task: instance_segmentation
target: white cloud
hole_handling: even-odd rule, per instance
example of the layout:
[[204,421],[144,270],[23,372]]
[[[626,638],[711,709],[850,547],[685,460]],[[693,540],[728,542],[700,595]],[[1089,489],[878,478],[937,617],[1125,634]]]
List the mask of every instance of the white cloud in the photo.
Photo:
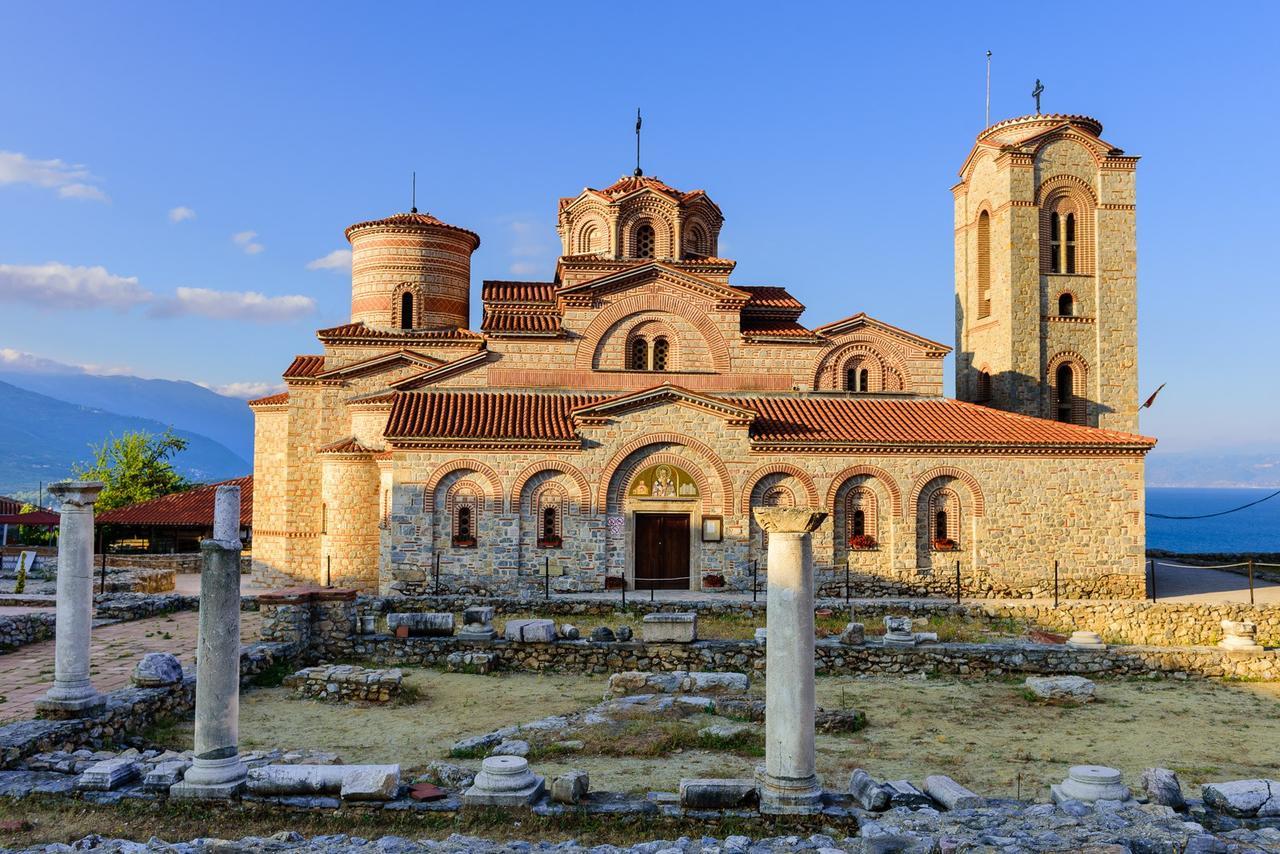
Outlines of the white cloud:
[[541,269],[545,269],[543,265],[530,262],[515,262],[508,266],[510,273],[516,275],[534,275]]
[[312,260],[305,265],[307,270],[332,270],[349,271],[352,263],[352,253],[350,249],[337,249],[319,258]]
[[286,387],[284,383],[257,382],[236,382],[224,384],[215,384],[199,382],[197,384],[218,394],[230,397],[248,400],[284,391]]
[[541,271],[546,271],[559,251],[559,243],[548,236],[548,232],[540,222],[517,218],[512,218],[505,221],[510,230],[509,253],[514,259],[509,266],[510,274],[524,276],[535,275]]
[[59,374],[128,375],[134,373],[132,369],[124,366],[104,366],[90,363],[78,364],[65,363],[12,348],[0,348],[0,372],[21,373]]
[[0,185],[13,184],[26,184],[48,189],[56,189],[59,197],[109,202],[107,195],[98,187],[89,182],[96,180],[85,166],[78,164],[69,164],[59,159],[34,160],[19,152],[0,151]]
[[192,208],[185,206],[179,206],[171,209],[168,213],[169,220],[173,223],[177,223],[196,218],[196,213]]
[[246,254],[255,255],[264,251],[265,246],[257,240],[258,235],[256,231],[247,230],[232,235],[232,241],[242,249]]
[[271,297],[255,292],[220,291],[203,288],[178,287],[173,297],[164,299],[154,306],[152,313],[158,316],[197,316],[215,319],[244,320],[263,323],[287,321],[312,314],[317,304],[311,297],[296,295]]
[[86,308],[107,307],[123,309],[151,301],[154,295],[141,286],[136,277],[125,277],[114,275],[102,267],[71,266],[56,262],[49,262],[41,265],[0,265],[0,300],[35,304],[49,308]]

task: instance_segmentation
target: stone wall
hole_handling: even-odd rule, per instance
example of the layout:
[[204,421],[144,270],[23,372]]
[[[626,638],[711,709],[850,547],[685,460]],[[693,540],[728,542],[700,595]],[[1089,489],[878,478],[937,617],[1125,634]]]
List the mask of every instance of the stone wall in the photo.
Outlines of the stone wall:
[[[823,675],[890,675],[922,673],[976,676],[1079,674],[1122,677],[1149,676],[1228,678],[1270,681],[1280,680],[1280,651],[1252,654],[1229,653],[1212,647],[1167,648],[1153,647],[1115,647],[1100,651],[1071,649],[1062,645],[1023,643],[962,643],[928,644],[906,649],[872,644],[849,646],[827,638],[815,646],[816,670]],[[505,641],[462,641],[451,638],[396,638],[382,634],[355,638],[350,652],[356,659],[381,666],[444,665],[449,654],[460,650],[493,654],[500,670],[605,674],[628,670],[651,671],[695,670],[742,671],[762,676],[765,668],[765,647],[750,641],[699,641],[691,644],[597,643],[583,640],[548,643],[521,643]]]
[[[202,555],[198,552],[190,553],[156,554],[109,554],[105,558],[108,569],[118,568],[123,569],[165,569],[180,573],[199,573],[202,569]],[[241,563],[241,573],[250,572],[252,565],[252,553],[246,550],[242,552]],[[93,565],[96,571],[100,570],[102,563],[102,554],[95,554]]]
[[25,645],[53,639],[55,623],[55,614],[50,612],[33,612],[28,613],[0,616],[0,652],[8,652]]
[[[182,717],[194,711],[195,693],[195,676],[188,672],[180,684],[155,688],[126,688],[107,694],[105,708],[95,716],[70,720],[33,719],[0,726],[0,769],[11,767],[19,761],[36,753],[58,750],[69,752],[83,748],[98,750],[120,744],[125,737],[140,733],[160,721]],[[257,643],[244,646],[241,653],[241,678],[243,682],[287,659],[289,650],[279,644]]]
[[400,695],[402,674],[399,669],[369,669],[352,665],[319,665],[298,671],[285,678],[282,684],[301,696],[332,702],[353,702],[386,703]]

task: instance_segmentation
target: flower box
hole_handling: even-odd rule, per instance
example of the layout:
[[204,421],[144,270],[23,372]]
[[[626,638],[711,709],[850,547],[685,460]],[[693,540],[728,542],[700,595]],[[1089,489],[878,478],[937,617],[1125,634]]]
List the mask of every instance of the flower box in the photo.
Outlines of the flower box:
[[605,576],[605,590],[620,590],[625,588],[625,578],[618,576]]
[[453,547],[458,548],[474,548],[477,544],[477,540],[473,537],[459,537],[455,536],[452,540]]
[[725,585],[725,579],[723,575],[718,573],[705,574],[702,579],[702,586],[705,588],[723,588]]
[[874,536],[865,535],[856,535],[850,538],[848,547],[852,550],[872,550],[877,548],[878,544]]
[[940,538],[933,540],[932,547],[933,551],[945,552],[956,551],[958,547],[955,541],[949,538]]
[[548,549],[557,549],[562,547],[563,542],[560,536],[556,535],[554,536],[539,538],[537,541],[537,548]]

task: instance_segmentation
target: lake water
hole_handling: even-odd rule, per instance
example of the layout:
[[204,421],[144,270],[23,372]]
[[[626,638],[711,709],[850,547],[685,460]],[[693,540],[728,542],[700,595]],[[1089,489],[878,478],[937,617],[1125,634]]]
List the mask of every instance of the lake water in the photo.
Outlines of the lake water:
[[[1147,548],[1189,553],[1237,552],[1280,552],[1280,495],[1256,506],[1223,516],[1193,520],[1167,520],[1147,517]],[[1274,493],[1275,489],[1229,488],[1147,488],[1147,512],[1177,515],[1192,515],[1217,512],[1240,506]]]

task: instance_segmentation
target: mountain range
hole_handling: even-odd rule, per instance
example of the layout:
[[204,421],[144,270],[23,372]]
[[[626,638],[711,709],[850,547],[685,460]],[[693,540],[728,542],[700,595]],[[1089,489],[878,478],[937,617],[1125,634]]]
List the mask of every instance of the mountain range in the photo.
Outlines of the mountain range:
[[[173,459],[176,470],[192,481],[209,482],[243,475],[252,471],[252,418],[244,401],[225,397],[190,383],[95,375],[43,375],[21,376],[3,372],[0,378],[0,494],[29,499],[37,493],[38,485],[72,476],[74,464],[91,460],[93,446],[126,432],[143,431],[159,434],[169,428],[189,442],[188,447]],[[55,396],[19,387],[19,382],[37,385],[59,395]],[[213,434],[225,438],[227,443],[213,439]],[[119,414],[123,408],[134,414]]]

